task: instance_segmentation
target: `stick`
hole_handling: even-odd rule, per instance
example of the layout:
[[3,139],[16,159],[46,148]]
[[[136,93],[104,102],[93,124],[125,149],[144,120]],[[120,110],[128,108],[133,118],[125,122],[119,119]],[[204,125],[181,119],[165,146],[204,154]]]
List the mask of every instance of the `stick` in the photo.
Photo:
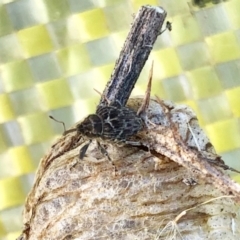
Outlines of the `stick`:
[[157,7],[143,6],[138,13],[135,18],[130,31],[126,40],[116,64],[110,80],[107,85],[103,93],[98,108],[99,106],[108,105],[107,100],[111,102],[118,102],[124,106],[128,99],[146,61],[159,34],[161,34],[161,30],[162,26],[167,14],[161,7]]

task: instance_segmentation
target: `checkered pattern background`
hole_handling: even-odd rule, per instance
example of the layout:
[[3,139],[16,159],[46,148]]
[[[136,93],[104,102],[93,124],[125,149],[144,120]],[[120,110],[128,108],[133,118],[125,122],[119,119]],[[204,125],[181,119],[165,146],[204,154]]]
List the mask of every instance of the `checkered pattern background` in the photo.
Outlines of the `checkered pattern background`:
[[[143,4],[160,5],[168,12],[168,20],[173,23],[173,32],[166,32],[160,36],[151,54],[151,59],[146,65],[132,94],[144,94],[151,62],[154,59],[154,76],[152,94],[156,94],[162,98],[189,105],[195,110],[202,125],[215,147],[218,153],[222,155],[228,165],[240,169],[240,0],[231,0],[213,5],[209,3],[201,10],[190,4],[190,0],[56,0],[0,0],[0,239],[14,240],[19,234],[22,226],[21,215],[25,198],[33,183],[34,173],[42,156],[46,153],[56,137],[63,132],[62,125],[48,119],[49,114],[64,122],[69,127],[95,109],[100,97],[93,89],[94,88],[101,92],[109,78],[133,19],[133,15]],[[239,175],[232,175],[236,180],[240,181]]]

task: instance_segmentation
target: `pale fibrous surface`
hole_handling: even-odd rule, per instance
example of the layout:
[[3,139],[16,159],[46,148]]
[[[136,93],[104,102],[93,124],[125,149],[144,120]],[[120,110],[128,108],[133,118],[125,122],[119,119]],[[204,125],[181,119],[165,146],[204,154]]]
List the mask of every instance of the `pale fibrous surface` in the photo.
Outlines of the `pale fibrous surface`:
[[[215,158],[215,152],[207,137],[199,126],[195,115],[192,110],[185,106],[176,106],[169,102],[157,100],[151,100],[147,115],[149,125],[130,140],[141,142],[139,147],[100,141],[101,145],[105,147],[115,166],[102,154],[95,141],[91,144],[83,160],[79,160],[79,150],[90,139],[85,139],[73,132],[60,138],[41,161],[36,177],[34,186],[26,201],[24,213],[24,226],[23,235],[18,239],[43,239],[48,240],[79,239],[122,239],[126,240],[141,239],[215,239],[234,240],[240,239],[240,228],[239,205],[235,202],[239,201],[240,187],[229,178],[225,171],[213,164],[208,163],[204,156]],[[141,104],[142,98],[129,99],[128,106],[137,111]],[[174,219],[182,212],[190,208],[194,208],[187,212],[174,224]],[[223,194],[235,196],[235,198],[224,197],[219,199]],[[218,198],[209,202],[205,202],[214,198]]]

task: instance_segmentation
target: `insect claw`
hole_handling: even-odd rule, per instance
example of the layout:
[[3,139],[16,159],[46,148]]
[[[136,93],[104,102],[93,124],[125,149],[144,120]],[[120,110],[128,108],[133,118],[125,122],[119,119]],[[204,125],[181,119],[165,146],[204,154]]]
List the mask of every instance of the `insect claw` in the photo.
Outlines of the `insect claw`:
[[227,167],[226,171],[227,170],[228,170],[238,173],[240,173],[240,171],[237,170],[228,166]]
[[229,165],[226,165],[222,159],[218,157],[214,159],[209,158],[205,157],[203,158],[210,163],[222,168],[222,169],[232,171],[238,173],[240,173],[240,171],[237,170],[228,166]]

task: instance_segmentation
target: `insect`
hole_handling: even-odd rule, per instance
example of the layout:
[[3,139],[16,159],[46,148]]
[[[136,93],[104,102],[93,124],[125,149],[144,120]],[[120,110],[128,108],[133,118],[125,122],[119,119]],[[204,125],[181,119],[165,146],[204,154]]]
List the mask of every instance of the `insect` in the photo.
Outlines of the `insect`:
[[165,29],[160,32],[160,34],[164,33],[166,30],[171,31],[172,31],[172,24],[169,20],[168,22],[167,20]]
[[[127,107],[122,106],[118,103],[114,103],[107,106],[103,106],[97,109],[96,113],[92,114],[87,117],[79,124],[73,129],[67,130],[64,134],[75,131],[83,136],[90,138],[90,141],[85,145],[84,145],[80,151],[80,159],[83,159],[88,147],[92,141],[92,139],[97,139],[110,140],[111,142],[124,143],[129,143],[133,145],[138,145],[137,142],[128,141],[129,138],[144,128],[144,122],[142,118],[133,110]],[[98,145],[103,153],[110,159],[104,148],[98,143]]]
[[150,97],[151,87],[153,68],[153,63],[150,72],[148,84],[146,93],[142,104],[137,113],[132,109],[122,105],[116,101],[103,106],[98,107],[95,114],[91,114],[87,117],[79,124],[73,129],[68,130],[64,132],[64,135],[76,131],[77,133],[87,137],[90,139],[88,143],[83,146],[80,150],[79,158],[83,159],[89,146],[92,141],[92,139],[96,139],[99,147],[104,155],[111,161],[111,160],[107,152],[101,145],[98,140],[101,139],[106,141],[129,144],[135,146],[141,145],[138,142],[130,141],[130,137],[136,134],[143,129],[147,122],[146,109],[148,108]]

